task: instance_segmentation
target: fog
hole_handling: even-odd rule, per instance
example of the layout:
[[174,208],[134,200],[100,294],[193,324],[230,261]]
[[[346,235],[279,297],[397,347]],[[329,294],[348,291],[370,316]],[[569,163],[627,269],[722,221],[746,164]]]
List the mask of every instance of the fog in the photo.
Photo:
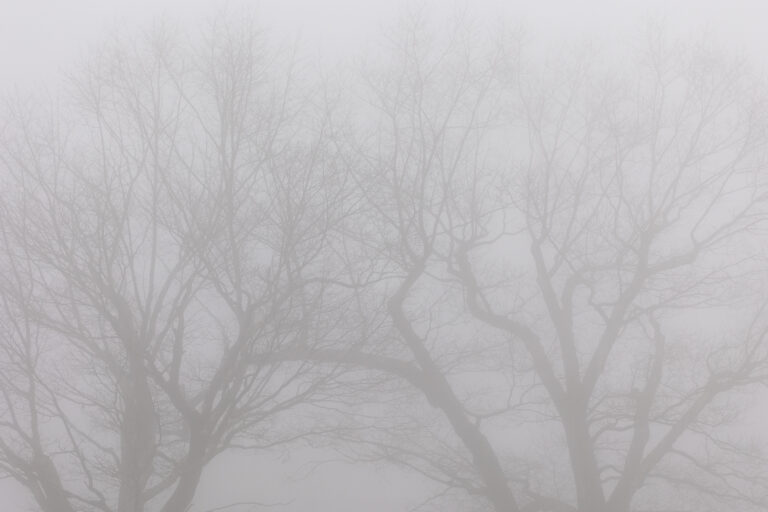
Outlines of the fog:
[[760,511],[768,509],[768,260],[768,66],[763,2],[547,1],[420,2],[275,0],[251,2],[109,0],[64,2],[0,0],[0,472],[0,509],[51,512],[359,511],[634,512]]

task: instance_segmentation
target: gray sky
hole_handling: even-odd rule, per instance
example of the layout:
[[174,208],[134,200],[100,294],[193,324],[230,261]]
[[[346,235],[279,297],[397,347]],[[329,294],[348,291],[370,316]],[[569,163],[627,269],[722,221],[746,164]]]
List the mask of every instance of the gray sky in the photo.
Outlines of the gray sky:
[[[225,6],[228,2],[206,0],[0,0],[0,88],[6,89],[14,84],[24,87],[50,80],[61,69],[66,69],[91,45],[96,45],[117,27],[129,30],[163,15],[184,25]],[[483,17],[502,16],[528,27],[538,37],[551,37],[557,34],[590,34],[617,35],[637,29],[638,21],[652,15],[663,18],[672,30],[686,32],[708,29],[720,39],[733,43],[737,50],[747,52],[760,59],[768,41],[764,25],[768,15],[768,3],[758,0],[604,0],[475,0],[467,3],[471,11]],[[403,7],[417,2],[381,0],[261,0],[228,3],[256,7],[264,25],[285,36],[299,36],[325,56],[356,48],[365,37],[396,14]],[[446,9],[463,3],[450,0],[424,2],[430,10]]]
[[[191,24],[226,4],[215,0],[0,0],[0,92],[17,86],[23,89],[52,83],[59,72],[67,69],[92,46],[98,45],[117,26],[129,32],[162,16],[183,25]],[[735,50],[750,55],[763,66],[766,62],[768,2],[757,0],[667,0],[473,0],[470,11],[489,19],[500,16],[527,27],[532,36],[546,39],[557,35],[580,36],[592,34],[618,36],[638,29],[648,16],[660,17],[673,32],[698,34],[706,30]],[[254,5],[263,25],[284,37],[298,36],[323,56],[333,56],[354,51],[363,41],[410,3],[387,0],[264,0],[237,4]],[[364,510],[368,512],[398,510],[411,496],[391,496],[391,489],[409,489],[402,482],[408,477],[390,472],[361,471],[336,467],[330,472],[321,470],[301,486],[301,495],[296,496],[295,510],[332,510],[332,504],[343,507],[334,510]],[[244,499],[274,487],[281,477],[295,469],[297,462],[282,463],[275,459],[278,470],[251,467],[237,474],[218,473],[222,477],[206,481],[201,493],[213,488]],[[0,509],[14,510],[13,499],[4,494],[4,484],[0,483]],[[445,9],[458,4],[450,0],[425,2],[429,9]],[[266,498],[279,500],[291,491],[283,490]],[[334,479],[347,481],[344,491],[334,484]],[[374,499],[372,492],[382,494]]]

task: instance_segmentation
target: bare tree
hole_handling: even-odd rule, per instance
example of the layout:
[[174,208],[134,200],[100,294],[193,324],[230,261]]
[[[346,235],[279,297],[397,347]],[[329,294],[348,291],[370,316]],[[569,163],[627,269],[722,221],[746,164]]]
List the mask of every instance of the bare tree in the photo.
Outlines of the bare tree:
[[480,498],[479,506],[501,511],[758,510],[766,503],[764,460],[757,449],[739,442],[738,419],[752,389],[765,383],[767,358],[761,292],[752,285],[761,274],[760,242],[765,218],[766,109],[760,83],[742,64],[705,45],[673,47],[654,29],[643,49],[598,58],[593,52],[569,51],[557,60],[529,59],[513,37],[482,45],[465,23],[434,37],[416,16],[388,40],[388,64],[367,69],[357,136],[337,130],[364,207],[349,238],[358,242],[368,265],[375,261],[381,280],[359,288],[372,306],[367,314],[379,332],[344,349],[307,353],[306,357],[339,362],[393,376],[417,391],[439,414],[414,413],[376,420],[366,436],[343,435],[342,447],[354,457],[395,460],[454,490]]
[[282,421],[284,411],[310,405],[319,391],[330,388],[332,371],[268,358],[270,352],[292,343],[310,347],[336,328],[333,319],[342,306],[328,289],[330,228],[337,216],[332,155],[325,151],[322,115],[311,115],[310,96],[296,82],[293,56],[270,49],[251,23],[225,24],[218,21],[209,26],[203,45],[191,44],[165,30],[154,30],[140,43],[117,42],[72,77],[71,95],[44,106],[9,101],[0,147],[2,167],[2,371],[0,378],[0,469],[25,487],[42,511],[188,511],[208,461],[227,449],[266,449],[311,433],[310,422],[294,427]]
[[552,60],[525,53],[519,34],[484,37],[464,19],[430,33],[422,16],[413,16],[392,33],[358,77],[341,84],[309,84],[312,75],[292,54],[272,50],[250,24],[211,24],[201,46],[156,30],[139,43],[123,42],[106,50],[72,79],[69,97],[44,104],[8,101],[0,138],[2,241],[0,288],[0,469],[25,487],[42,511],[188,511],[207,464],[224,450],[269,448],[302,438],[323,439],[354,459],[393,461],[434,481],[463,510],[586,512],[764,510],[768,492],[761,438],[737,421],[768,376],[762,246],[764,241],[768,112],[762,84],[743,64],[706,45],[672,46],[654,30],[641,49],[602,53],[571,48]]
[[[521,85],[519,108],[528,140],[518,188],[507,196],[517,219],[503,225],[521,247],[528,247],[527,270],[507,284],[477,273],[473,261],[485,241],[505,236],[503,227],[494,233],[486,219],[464,217],[473,227],[457,236],[454,271],[464,285],[469,309],[475,317],[523,344],[565,436],[575,498],[567,500],[578,510],[626,510],[646,504],[643,489],[663,498],[651,504],[661,508],[713,508],[717,506],[762,507],[766,494],[763,479],[731,464],[749,464],[729,441],[727,425],[739,416],[734,402],[723,408],[724,395],[765,380],[766,360],[762,307],[751,307],[760,295],[734,293],[732,288],[749,282],[760,264],[749,247],[764,222],[765,106],[758,85],[740,63],[725,59],[709,47],[669,48],[654,31],[647,49],[637,56],[636,69],[615,74],[567,64],[531,86]],[[690,324],[697,315],[717,314],[732,325],[696,328]],[[521,307],[505,307],[505,297],[520,301]],[[531,280],[530,292],[523,291],[526,278]],[[735,314],[734,308],[747,308],[747,314]]]

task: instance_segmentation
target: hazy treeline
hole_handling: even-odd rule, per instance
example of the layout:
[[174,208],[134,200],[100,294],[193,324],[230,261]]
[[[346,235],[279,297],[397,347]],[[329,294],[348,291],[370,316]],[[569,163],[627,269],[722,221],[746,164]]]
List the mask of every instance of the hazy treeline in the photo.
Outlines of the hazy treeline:
[[481,27],[464,18],[443,23],[414,14],[379,36],[358,62],[327,69],[280,45],[250,22],[214,21],[195,37],[162,28],[106,45],[76,71],[56,98],[18,95],[5,99],[0,126],[0,472],[22,485],[42,512],[194,511],[195,495],[209,461],[232,449],[257,454],[277,446],[323,445],[361,464],[386,462],[431,480],[441,490],[423,509],[520,512],[765,511],[768,495],[767,430],[748,427],[768,378],[766,294],[768,88],[746,64],[708,44],[672,42],[653,26],[631,44],[600,51],[583,44],[544,54],[520,30]]

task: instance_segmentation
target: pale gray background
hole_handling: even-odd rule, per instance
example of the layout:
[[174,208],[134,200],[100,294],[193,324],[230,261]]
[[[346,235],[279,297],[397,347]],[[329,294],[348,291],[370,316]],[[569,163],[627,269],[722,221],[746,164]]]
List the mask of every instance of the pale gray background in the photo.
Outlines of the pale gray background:
[[[209,0],[0,0],[0,92],[44,86],[55,89],[58,77],[118,28],[128,33],[161,17],[187,28],[227,5],[254,7],[260,24],[270,29],[274,35],[290,40],[298,38],[321,57],[331,60],[353,54],[380,27],[392,21],[410,3],[387,0],[269,0],[233,3]],[[685,37],[706,34],[736,52],[746,55],[762,68],[768,61],[768,2],[756,0],[697,0],[679,1],[643,0],[475,0],[466,4],[469,12],[486,20],[501,17],[527,28],[529,35],[544,41],[566,37],[608,39],[639,34],[648,17],[662,21],[672,33]],[[290,500],[292,504],[273,508],[282,511],[386,512],[406,510],[426,495],[423,481],[391,470],[331,463],[322,465],[305,480],[292,483],[287,475],[305,473],[309,462],[329,457],[328,453],[301,450],[286,460],[275,453],[272,459],[258,462],[246,457],[217,459],[210,467],[198,494],[195,510],[204,510],[224,501],[257,500],[278,502]],[[30,510],[12,484],[0,481],[0,511]],[[436,12],[461,5],[451,1],[420,2]],[[768,418],[755,417],[755,426],[768,423]]]

